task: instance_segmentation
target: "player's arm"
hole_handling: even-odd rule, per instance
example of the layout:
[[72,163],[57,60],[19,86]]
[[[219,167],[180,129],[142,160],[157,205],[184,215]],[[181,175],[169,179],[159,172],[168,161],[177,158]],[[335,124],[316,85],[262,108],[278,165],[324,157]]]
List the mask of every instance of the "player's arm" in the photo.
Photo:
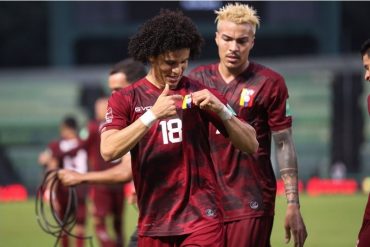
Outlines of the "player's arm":
[[281,176],[284,183],[285,190],[287,201],[287,208],[285,220],[286,242],[289,242],[291,237],[291,232],[293,235],[295,246],[302,247],[307,237],[307,231],[300,212],[300,207],[298,185],[298,170],[296,153],[292,137],[292,132],[291,127],[283,130],[277,131],[272,133],[276,148],[276,154]]
[[102,156],[106,161],[110,161],[121,157],[134,147],[143,137],[149,130],[153,123],[159,119],[167,118],[176,114],[176,101],[183,99],[181,95],[168,95],[169,90],[169,86],[166,84],[165,88],[162,93],[158,98],[153,107],[138,119],[127,127],[120,130],[114,129],[107,130],[102,132],[101,137],[101,143],[100,147]]
[[253,153],[257,151],[259,144],[256,137],[256,131],[252,126],[247,123],[243,122],[234,115],[222,102],[207,89],[202,90],[192,94],[192,98],[193,102],[201,108],[210,111],[215,112],[222,120],[225,127],[230,140],[233,145],[237,148],[247,153]]
[[95,171],[84,173],[80,173],[73,171],[65,169],[58,171],[58,177],[62,182],[66,186],[72,186],[83,183],[104,184],[111,184],[130,181],[132,178],[132,174],[130,157],[126,158],[130,155],[125,155],[122,159],[121,163],[110,168],[106,170],[100,171]]
[[[244,152],[249,153],[254,153],[257,151],[259,144],[256,137],[256,131],[252,126],[247,123],[242,121],[230,113],[222,113],[224,114],[231,115],[231,118],[223,119],[223,123],[226,129],[230,139],[231,143],[237,148]],[[230,111],[227,109],[223,109],[223,111]]]

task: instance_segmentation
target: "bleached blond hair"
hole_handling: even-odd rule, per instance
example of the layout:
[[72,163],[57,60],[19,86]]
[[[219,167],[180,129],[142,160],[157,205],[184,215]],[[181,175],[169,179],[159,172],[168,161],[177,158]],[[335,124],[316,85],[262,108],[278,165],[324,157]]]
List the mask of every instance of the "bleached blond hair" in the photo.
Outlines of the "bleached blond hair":
[[260,22],[260,18],[257,14],[256,10],[252,7],[246,4],[236,3],[230,3],[226,5],[215,11],[215,13],[217,16],[215,20],[217,24],[217,28],[220,21],[227,20],[225,21],[230,21],[237,24],[242,24],[247,23],[252,25],[253,29],[253,31],[254,35],[258,26],[259,28]]

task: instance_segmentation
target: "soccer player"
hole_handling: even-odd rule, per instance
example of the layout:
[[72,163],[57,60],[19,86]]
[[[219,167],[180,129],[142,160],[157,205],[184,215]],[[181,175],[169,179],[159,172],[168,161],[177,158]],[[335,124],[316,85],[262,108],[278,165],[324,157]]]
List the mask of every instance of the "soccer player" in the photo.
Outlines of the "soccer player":
[[140,29],[129,41],[129,53],[135,60],[150,64],[150,69],[146,77],[112,95],[109,101],[105,124],[101,136],[101,153],[105,160],[113,160],[131,150],[133,178],[138,197],[139,215],[138,231],[139,237],[139,246],[223,246],[222,210],[219,201],[219,189],[213,164],[210,155],[208,128],[210,123],[215,124],[223,135],[228,136],[233,144],[244,152],[249,153],[255,152],[258,146],[254,129],[249,125],[239,120],[223,102],[226,102],[215,91],[207,89],[195,81],[182,75],[187,67],[189,58],[199,54],[202,39],[193,22],[180,12],[162,10],[160,14],[145,22]]
[[[86,182],[97,184],[112,184],[126,182],[132,180],[131,162],[129,153],[122,157],[120,163],[114,166],[105,162],[101,157],[99,148],[100,144],[100,134],[99,130],[100,122],[104,119],[107,101],[104,99],[99,99],[96,103],[96,112],[97,120],[90,123],[88,127],[89,136],[86,141],[89,151],[90,161],[92,161],[93,171],[85,173],[80,173],[68,170],[59,170],[58,175],[64,185],[71,186]],[[122,235],[122,221],[121,216],[123,208],[123,198],[122,185],[115,186],[110,189],[100,186],[94,188],[93,196],[96,232],[101,246],[113,246],[113,240],[110,239],[105,225],[105,217],[112,210],[114,214],[114,227],[116,235],[116,246],[122,246],[124,242]],[[127,58],[114,65],[110,72],[108,80],[108,85],[112,94],[138,80],[146,75],[146,71],[145,66],[141,62],[135,61],[131,58]],[[135,232],[130,239],[129,246],[138,246]],[[128,195],[128,200],[133,204],[136,200],[136,194]],[[100,167],[102,163],[104,167]]]
[[256,129],[259,146],[258,152],[251,155],[246,154],[237,149],[212,126],[210,130],[212,157],[217,168],[218,182],[221,187],[223,205],[225,213],[225,229],[226,247],[269,247],[273,222],[276,191],[276,181],[270,159],[271,145],[271,135],[275,141],[278,161],[287,199],[287,207],[285,221],[285,234],[286,242],[290,241],[292,233],[294,240],[294,246],[302,247],[307,236],[306,228],[301,215],[298,191],[298,174],[296,154],[292,138],[292,121],[289,110],[287,88],[283,77],[269,68],[249,60],[249,54],[254,45],[256,28],[259,24],[259,19],[255,10],[246,4],[234,3],[225,6],[216,11],[216,18],[217,28],[215,40],[218,47],[219,62],[196,68],[190,73],[190,77],[199,80],[205,85],[218,90],[225,98],[238,115]]
[[[362,226],[358,235],[357,247],[366,247],[370,246],[370,193],[369,196],[364,215],[363,220]],[[363,65],[365,70],[364,79],[369,82],[370,82],[370,38],[363,43],[361,50],[361,53]],[[369,116],[370,114],[370,95],[368,95],[367,99]]]
[[[56,141],[51,142],[48,146],[48,154],[40,154],[39,161],[46,166],[47,169],[52,169],[63,168],[67,170],[71,170],[76,172],[83,173],[87,172],[87,151],[80,147],[81,145],[81,140],[79,139],[77,131],[78,127],[75,118],[71,117],[66,117],[62,122],[60,126],[60,133],[61,139]],[[86,207],[85,203],[87,190],[85,186],[81,185],[76,187],[77,193],[77,200],[78,204],[76,218],[75,235],[80,237],[76,239],[76,247],[82,247],[84,244],[84,236],[85,230],[84,228],[86,216]],[[57,186],[56,192],[57,209],[60,219],[62,219],[67,208],[68,192],[68,188],[61,185],[62,186]],[[69,240],[67,235],[63,233],[61,242],[63,247],[69,247]],[[72,151],[69,155],[65,154]]]
[[[124,244],[124,240],[122,232],[123,228],[122,223],[122,214],[124,207],[124,199],[123,186],[122,182],[117,184],[103,185],[94,185],[91,187],[93,207],[93,212],[96,235],[101,247],[122,247]],[[120,160],[113,162],[105,162],[100,154],[100,125],[104,122],[108,99],[106,98],[99,98],[95,103],[95,119],[89,122],[86,129],[87,136],[85,138],[85,145],[88,152],[90,170],[98,172],[109,168],[118,164]],[[116,238],[112,239],[109,235],[106,223],[108,215],[112,215],[113,228]],[[125,162],[126,165],[131,163]],[[81,175],[83,176],[87,173]]]

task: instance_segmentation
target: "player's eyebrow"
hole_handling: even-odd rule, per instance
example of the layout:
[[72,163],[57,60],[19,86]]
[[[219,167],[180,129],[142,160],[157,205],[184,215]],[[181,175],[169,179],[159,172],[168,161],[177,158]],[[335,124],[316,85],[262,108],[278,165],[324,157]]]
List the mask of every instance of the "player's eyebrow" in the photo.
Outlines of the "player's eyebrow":
[[226,34],[222,34],[222,38],[232,39],[235,40],[240,41],[249,40],[249,36],[244,36],[236,38],[236,39]]

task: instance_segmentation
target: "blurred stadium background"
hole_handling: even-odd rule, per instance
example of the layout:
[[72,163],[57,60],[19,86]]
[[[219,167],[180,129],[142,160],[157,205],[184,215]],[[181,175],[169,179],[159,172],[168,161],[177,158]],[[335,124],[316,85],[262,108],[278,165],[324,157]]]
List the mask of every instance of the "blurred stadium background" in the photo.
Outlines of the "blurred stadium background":
[[[91,117],[94,100],[104,92],[108,92],[106,82],[110,66],[127,56],[128,39],[142,22],[158,13],[160,8],[177,8],[182,10],[196,22],[206,41],[201,58],[190,63],[190,68],[217,60],[217,50],[213,40],[215,29],[213,11],[227,2],[214,1],[130,2],[45,2],[0,2],[0,246],[24,246],[18,242],[5,242],[10,238],[15,238],[22,227],[10,222],[17,220],[17,213],[10,210],[17,208],[26,210],[24,221],[34,221],[32,202],[37,185],[41,182],[42,170],[37,163],[37,156],[50,140],[58,137],[58,123],[66,113],[72,113],[79,118],[81,126]],[[290,92],[290,102],[294,123],[293,129],[303,189],[302,209],[309,233],[307,247],[324,246],[354,246],[367,196],[361,194],[361,184],[370,173],[370,126],[366,106],[366,99],[370,86],[362,80],[362,66],[359,51],[362,42],[370,37],[367,25],[370,21],[370,2],[315,1],[311,2],[258,2],[249,2],[256,8],[262,20],[251,58],[276,70],[284,76]],[[279,235],[273,246],[283,246],[282,218],[284,213],[278,206],[279,217],[274,229],[274,239]],[[8,193],[13,184],[21,184],[27,192],[16,198]],[[345,166],[341,184],[331,179],[336,176],[335,169],[339,163]],[[26,235],[31,241],[39,241],[41,229],[33,229],[39,233]],[[133,216],[129,222],[128,231],[132,231],[136,215],[134,210]],[[326,223],[321,221],[335,222],[329,228],[338,227],[338,231],[325,229]],[[19,203],[9,202],[28,198],[29,202]],[[325,196],[320,199],[313,194],[338,194]],[[34,222],[23,227],[38,228]],[[278,198],[278,204],[283,205],[282,198]],[[50,246],[46,243],[33,246]],[[349,223],[353,228],[345,228]],[[8,233],[14,231],[15,235]]]

